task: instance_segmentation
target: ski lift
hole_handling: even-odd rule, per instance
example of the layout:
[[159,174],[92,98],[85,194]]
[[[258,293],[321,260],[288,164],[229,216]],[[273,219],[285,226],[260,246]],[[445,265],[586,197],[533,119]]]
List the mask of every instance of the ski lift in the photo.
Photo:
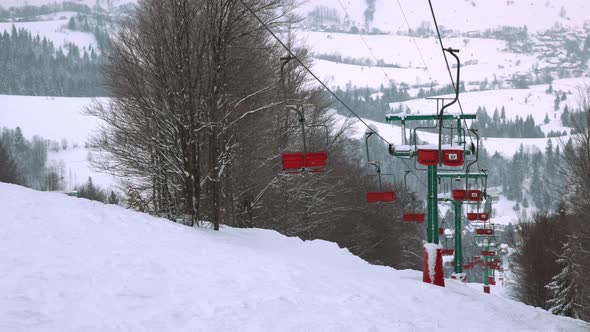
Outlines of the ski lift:
[[[391,191],[382,191],[382,182],[381,175],[382,177],[381,168],[379,162],[370,160],[369,150],[368,145],[368,141],[370,137],[375,133],[371,131],[366,133],[366,150],[368,163],[376,168],[377,178],[378,176],[379,191],[375,192],[367,192],[366,197],[367,203],[389,203],[395,201],[395,192]],[[394,175],[392,174],[385,174],[388,175]]]
[[439,163],[438,154],[438,150],[434,149],[418,149],[417,154],[417,162],[422,165],[427,166],[434,166],[438,164]]
[[[417,201],[414,193],[410,193],[411,199],[411,210],[406,210],[404,214],[403,213],[403,218],[404,222],[409,223],[423,223],[425,220],[424,206],[422,201]],[[405,189],[407,192],[407,175],[411,172],[406,170],[404,177],[404,183]]]
[[452,190],[452,196],[454,200],[459,201],[463,201],[465,200],[467,195],[467,191],[463,189],[456,189]]
[[403,215],[403,220],[408,223],[413,223],[411,222],[419,223],[423,223],[425,220],[425,214],[423,211],[423,204],[421,201],[417,201],[413,193],[411,193],[411,200],[412,198],[411,206],[411,210],[407,210]]
[[326,148],[328,145],[329,137],[327,125],[309,125],[306,123],[304,105],[301,103],[289,104],[287,98],[287,91],[284,82],[284,66],[294,58],[290,56],[279,58],[282,62],[280,70],[281,80],[281,84],[283,92],[284,103],[288,112],[293,111],[297,113],[301,127],[303,151],[282,153],[282,169],[287,174],[298,174],[307,171],[311,173],[320,173],[324,171],[327,163],[327,151],[308,151],[305,128],[311,128],[324,127],[326,134]]
[[467,197],[469,201],[481,201],[482,199],[482,194],[481,190],[468,190],[467,193]]
[[442,151],[442,161],[443,165],[453,167],[458,167],[463,166],[464,162],[464,157],[463,159],[464,152],[463,150],[457,149],[446,149]]
[[494,230],[490,228],[479,228],[481,229],[476,229],[476,235],[481,236],[490,236],[494,235]]
[[291,152],[282,154],[282,169],[288,174],[298,174],[307,171],[311,173],[320,173],[324,171],[327,164],[327,160],[328,156],[326,151],[318,151],[308,152],[305,132],[305,128],[324,127],[326,134],[326,147],[328,144],[328,128],[324,125],[307,125],[305,119],[303,104],[299,104],[295,105],[287,105],[287,109],[294,111],[298,114],[301,127],[303,148],[303,152]]

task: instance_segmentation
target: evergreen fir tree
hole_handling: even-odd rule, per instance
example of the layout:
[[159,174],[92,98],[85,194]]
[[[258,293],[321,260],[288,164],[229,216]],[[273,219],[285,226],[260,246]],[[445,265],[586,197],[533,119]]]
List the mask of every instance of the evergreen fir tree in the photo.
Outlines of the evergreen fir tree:
[[583,286],[580,282],[581,275],[580,266],[577,262],[581,248],[579,240],[575,234],[568,236],[568,241],[562,246],[562,251],[556,262],[564,267],[560,273],[553,277],[551,282],[545,287],[552,292],[552,298],[547,301],[547,305],[552,313],[559,315],[575,318],[580,318],[582,313],[583,308],[581,304],[581,299]]

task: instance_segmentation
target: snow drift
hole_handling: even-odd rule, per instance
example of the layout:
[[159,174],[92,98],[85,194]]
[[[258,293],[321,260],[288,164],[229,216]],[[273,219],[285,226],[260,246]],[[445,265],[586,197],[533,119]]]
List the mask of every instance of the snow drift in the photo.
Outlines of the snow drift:
[[554,316],[545,311],[471,289],[458,282],[446,280],[446,289],[422,283],[420,272],[396,270],[369,264],[331,243],[323,241],[303,241],[266,230],[222,228],[220,232],[189,228],[133,211],[54,193],[43,193],[0,183],[0,331],[388,331],[411,330],[467,330],[495,329],[513,331],[536,330],[587,331],[590,326],[583,322]]

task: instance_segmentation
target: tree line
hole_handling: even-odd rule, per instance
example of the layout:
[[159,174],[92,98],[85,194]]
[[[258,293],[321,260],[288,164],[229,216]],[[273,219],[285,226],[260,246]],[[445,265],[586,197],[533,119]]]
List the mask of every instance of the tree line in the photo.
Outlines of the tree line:
[[517,115],[513,120],[507,119],[504,106],[502,106],[500,113],[497,108],[494,111],[492,116],[490,117],[485,106],[479,106],[476,112],[477,118],[473,123],[473,127],[478,129],[481,136],[486,137],[524,138],[544,138],[545,136],[539,125],[536,124],[531,114],[525,118],[522,118]]
[[87,97],[106,96],[106,90],[102,84],[100,68],[102,61],[97,52],[91,47],[81,50],[78,46],[71,44],[66,45],[64,49],[60,47],[56,48],[53,43],[45,38],[41,39],[38,35],[34,36],[28,31],[24,29],[17,29],[13,26],[11,32],[4,31],[0,36],[0,74],[3,78],[0,82],[0,93],[16,95],[34,95],[80,97]]
[[559,205],[554,213],[541,212],[518,225],[518,242],[511,269],[514,273],[514,279],[512,283],[513,297],[525,303],[544,308],[556,314],[590,321],[590,289],[589,284],[590,254],[587,249],[590,245],[590,228],[586,221],[590,213],[590,201],[587,194],[590,187],[590,97],[587,90],[580,89],[579,98],[580,110],[572,124],[577,134],[563,146],[561,159],[554,171],[559,175],[562,184],[555,189],[559,193],[554,202]]

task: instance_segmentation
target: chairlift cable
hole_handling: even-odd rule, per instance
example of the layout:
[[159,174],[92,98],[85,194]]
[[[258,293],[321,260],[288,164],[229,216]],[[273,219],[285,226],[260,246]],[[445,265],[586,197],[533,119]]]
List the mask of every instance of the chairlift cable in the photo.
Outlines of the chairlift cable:
[[374,53],[361,32],[361,30],[357,27],[352,18],[349,14],[347,10],[340,0],[337,0],[343,11],[344,11],[345,15],[349,20],[353,26],[358,32],[358,34],[367,49],[375,61],[375,66],[379,68],[383,73],[386,78],[390,84],[392,84],[392,80],[384,69],[380,66],[378,66],[378,60]]
[[[455,86],[454,78],[453,77],[445,50],[440,31],[432,3],[432,0],[428,0],[435,27],[437,34],[438,38],[446,65],[447,70],[455,93],[457,93],[456,89],[460,89],[460,81],[458,87]],[[458,102],[458,104],[462,115],[464,113],[460,99]],[[471,142],[473,142],[471,135],[471,133],[467,130]],[[467,124],[466,120],[463,120],[466,128],[470,128]]]
[[[249,5],[245,3],[245,0],[239,0],[241,3],[273,38],[288,52],[291,57],[295,60],[332,96],[341,104],[365,126],[378,137],[388,145],[393,145],[387,140],[380,134],[374,130],[355,112],[339,97],[307,66],[293,52],[272,30],[253,10]],[[406,166],[423,185],[427,188],[427,186],[409,166],[402,160]]]
[[307,66],[303,62],[272,30],[254,11],[244,0],[239,0],[241,3],[253,16],[262,26],[289,54],[292,58],[298,62],[300,66],[314,78],[325,90],[341,104],[364,125],[372,132],[376,135],[382,140],[389,145],[392,144],[378,133],[373,130],[370,126],[339,97]]
[[435,84],[434,83],[432,79],[432,75],[427,65],[424,57],[419,46],[418,45],[415,36],[407,18],[404,10],[399,0],[396,0],[397,2],[403,17],[408,28],[409,33],[411,37],[419,55],[422,61],[429,76],[429,80],[431,81],[431,84]]

